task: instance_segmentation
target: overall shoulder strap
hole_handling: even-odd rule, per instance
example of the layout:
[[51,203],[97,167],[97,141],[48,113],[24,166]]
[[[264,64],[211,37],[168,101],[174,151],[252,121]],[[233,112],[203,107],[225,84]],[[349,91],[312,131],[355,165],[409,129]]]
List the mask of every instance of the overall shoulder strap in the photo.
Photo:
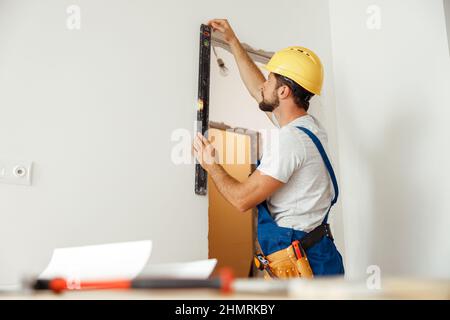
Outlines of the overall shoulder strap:
[[327,223],[328,216],[332,206],[337,202],[338,197],[339,193],[337,181],[335,174],[330,161],[326,153],[326,152],[317,136],[313,134],[310,130],[303,127],[296,127],[308,135],[311,139],[317,148],[324,162],[329,174],[330,178],[331,178],[334,190],[334,197],[332,200],[325,217],[323,223]]

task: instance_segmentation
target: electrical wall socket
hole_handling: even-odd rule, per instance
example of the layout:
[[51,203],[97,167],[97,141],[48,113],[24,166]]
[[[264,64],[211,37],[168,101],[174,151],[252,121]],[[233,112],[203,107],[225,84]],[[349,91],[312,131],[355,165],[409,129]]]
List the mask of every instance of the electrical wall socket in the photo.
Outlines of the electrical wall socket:
[[31,185],[32,166],[32,162],[26,161],[21,161],[1,160],[0,158],[0,183],[12,184],[21,185]]

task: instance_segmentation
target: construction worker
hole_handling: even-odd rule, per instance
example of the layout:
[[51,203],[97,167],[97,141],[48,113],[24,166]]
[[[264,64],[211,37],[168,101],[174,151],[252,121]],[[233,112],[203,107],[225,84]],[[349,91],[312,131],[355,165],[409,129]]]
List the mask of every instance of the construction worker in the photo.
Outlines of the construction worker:
[[281,277],[302,276],[296,270],[292,258],[285,248],[290,248],[294,240],[300,240],[314,275],[336,275],[344,273],[342,258],[335,246],[327,220],[330,208],[336,202],[338,193],[337,184],[332,168],[322,144],[328,142],[325,130],[316,118],[308,114],[309,102],[312,97],[321,93],[323,78],[323,69],[319,57],[309,49],[301,47],[290,47],[275,53],[265,67],[270,72],[267,79],[249,56],[238,39],[227,20],[215,19],[208,22],[213,31],[219,32],[230,47],[236,61],[241,77],[250,94],[279,129],[279,140],[277,148],[264,151],[260,164],[246,181],[240,182],[229,175],[215,159],[215,150],[209,141],[199,133],[194,139],[193,146],[196,158],[212,179],[220,192],[231,204],[242,212],[258,206],[258,240],[263,256],[269,263],[271,275]]

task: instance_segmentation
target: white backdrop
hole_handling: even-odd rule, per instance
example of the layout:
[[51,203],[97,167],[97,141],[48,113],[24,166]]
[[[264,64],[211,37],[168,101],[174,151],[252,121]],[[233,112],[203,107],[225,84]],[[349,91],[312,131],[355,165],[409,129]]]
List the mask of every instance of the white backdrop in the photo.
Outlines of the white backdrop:
[[[0,283],[15,283],[24,273],[41,271],[49,260],[53,248],[120,241],[153,239],[154,247],[151,262],[183,261],[207,257],[207,198],[194,196],[194,165],[175,166],[170,160],[172,148],[176,143],[171,140],[172,131],[182,127],[192,132],[196,114],[199,25],[214,17],[227,17],[243,40],[272,51],[302,40],[303,36],[330,30],[321,24],[313,24],[304,30],[299,18],[322,12],[326,2],[288,0],[277,3],[277,10],[284,13],[282,18],[274,16],[273,1],[240,1],[238,6],[218,1],[70,0],[0,0],[0,106],[2,122],[0,128],[0,159],[34,161],[33,185],[29,187],[0,184]],[[68,5],[78,5],[81,10],[81,30],[69,30],[66,26]],[[326,40],[310,36],[308,44],[322,53]]]
[[[148,239],[155,241],[151,262],[183,261],[207,257],[207,200],[193,193],[194,165],[174,165],[171,161],[172,131],[182,127],[192,132],[196,109],[199,24],[215,17],[227,17],[242,40],[258,48],[273,51],[294,44],[313,48],[325,62],[326,79],[321,108],[314,108],[329,132],[331,153],[341,181],[343,212],[335,217],[344,217],[344,225],[335,224],[345,236],[346,267],[350,275],[364,275],[368,264],[378,264],[388,273],[449,276],[448,195],[450,177],[445,165],[449,161],[448,140],[449,73],[448,51],[442,1],[348,1],[287,0],[279,2],[255,0],[227,4],[222,1],[66,0],[0,0],[0,159],[34,161],[33,186],[0,185],[0,284],[14,283],[25,273],[41,271],[49,260],[53,248],[79,245]],[[366,29],[367,8],[372,2],[383,8],[382,29],[375,33]],[[67,7],[73,3],[81,8],[81,30],[71,30],[66,27]]]
[[450,173],[448,167],[450,160],[450,127],[447,122],[450,117],[450,63],[444,18],[443,2],[439,0],[427,1],[423,0],[383,1],[340,0],[330,2],[330,10],[336,95],[337,122],[341,171],[342,198],[346,246],[347,271],[354,277],[365,276],[368,265],[378,265],[383,274],[450,277],[450,205],[447,200],[450,194]]

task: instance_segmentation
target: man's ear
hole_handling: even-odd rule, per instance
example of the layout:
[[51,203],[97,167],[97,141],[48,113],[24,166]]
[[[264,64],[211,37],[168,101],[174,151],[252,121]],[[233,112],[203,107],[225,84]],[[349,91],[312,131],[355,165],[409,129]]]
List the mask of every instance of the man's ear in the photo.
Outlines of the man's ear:
[[284,85],[283,85],[279,88],[278,93],[279,91],[279,97],[280,99],[284,99],[288,98],[291,92],[291,90],[288,86]]

